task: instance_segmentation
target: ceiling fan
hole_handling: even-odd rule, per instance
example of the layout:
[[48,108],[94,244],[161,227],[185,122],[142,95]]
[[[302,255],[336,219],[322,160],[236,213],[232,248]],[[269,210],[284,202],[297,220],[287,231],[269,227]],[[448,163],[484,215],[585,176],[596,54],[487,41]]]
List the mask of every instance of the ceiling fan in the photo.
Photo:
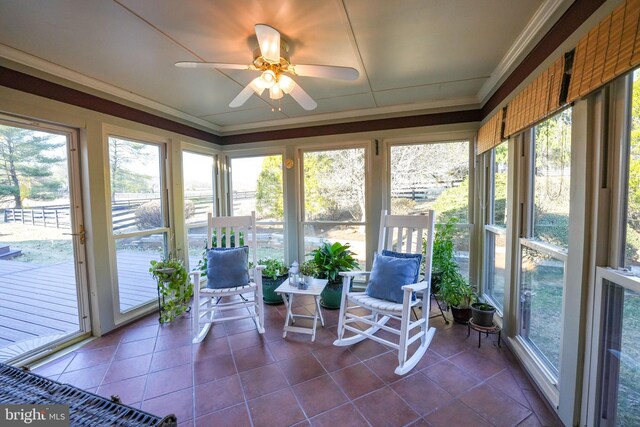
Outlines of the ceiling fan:
[[291,63],[288,54],[288,45],[282,40],[279,32],[273,27],[263,24],[255,24],[255,30],[259,46],[254,53],[254,60],[250,65],[225,63],[182,61],[174,64],[179,68],[207,68],[249,70],[260,71],[261,75],[252,80],[230,103],[229,107],[234,108],[242,106],[254,92],[260,96],[268,88],[270,99],[277,100],[288,94],[306,110],[314,110],[318,104],[288,75],[297,76],[304,76],[345,80],[356,80],[360,74],[356,69],[349,67],[317,65],[295,65]]

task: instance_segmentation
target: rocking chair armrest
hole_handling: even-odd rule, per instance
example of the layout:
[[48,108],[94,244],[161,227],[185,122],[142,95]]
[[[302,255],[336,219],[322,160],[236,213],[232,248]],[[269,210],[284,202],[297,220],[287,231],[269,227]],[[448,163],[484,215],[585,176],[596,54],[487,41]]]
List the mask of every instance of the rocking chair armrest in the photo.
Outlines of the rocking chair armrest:
[[402,290],[406,292],[406,291],[413,292],[418,292],[426,290],[429,286],[429,282],[424,281],[414,284],[410,284],[402,286]]
[[201,271],[195,270],[188,272],[188,277],[193,276],[194,278],[194,284],[195,286],[195,281],[199,282],[197,284],[199,288],[202,287],[201,284],[207,280],[207,278],[206,274],[203,275]]
[[347,272],[339,272],[339,275],[345,277],[355,277],[363,275],[367,275],[371,273],[370,271],[349,271]]
[[255,270],[260,271],[264,270],[265,268],[266,270],[266,266],[264,265],[257,265],[255,268]]

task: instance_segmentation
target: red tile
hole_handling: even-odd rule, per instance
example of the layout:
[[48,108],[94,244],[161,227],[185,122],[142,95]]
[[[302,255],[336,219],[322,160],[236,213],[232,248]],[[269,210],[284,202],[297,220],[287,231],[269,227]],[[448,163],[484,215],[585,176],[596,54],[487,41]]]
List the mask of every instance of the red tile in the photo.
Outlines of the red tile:
[[448,359],[448,360],[464,370],[472,374],[483,381],[497,374],[506,368],[493,362],[486,357],[474,350],[470,350],[456,355]]
[[412,410],[390,387],[385,387],[356,400],[353,403],[360,411],[372,426],[394,426],[405,425],[420,418],[419,414]]
[[199,360],[222,355],[230,355],[231,351],[227,337],[214,338],[209,336],[206,339],[199,343],[192,346],[193,350],[193,356],[194,360]]
[[119,331],[114,331],[95,339],[76,351],[80,352],[94,349],[103,347],[112,346],[119,344],[123,334],[124,330],[117,330]]
[[433,427],[473,426],[474,427],[491,427],[491,425],[471,409],[459,401],[455,399],[452,403],[424,417],[425,420]]
[[518,403],[490,385],[482,384],[460,396],[459,399],[472,409],[494,425],[507,427],[516,425],[522,421],[530,415],[531,411]]
[[342,347],[333,346],[325,348],[313,352],[314,355],[328,372],[332,372],[355,364],[361,361],[352,353],[348,347]]
[[535,414],[531,414],[531,415],[519,424],[518,423],[518,427],[542,427],[542,425],[539,421]]
[[407,376],[396,382],[390,386],[393,390],[411,406],[413,410],[424,416],[446,405],[454,399],[454,397],[420,372]]
[[195,384],[201,384],[226,377],[237,373],[233,357],[229,354],[226,355],[216,356],[206,359],[199,360],[194,362],[194,376]]
[[275,360],[266,346],[256,346],[238,351],[233,354],[236,365],[239,372],[249,370],[275,362]]
[[286,388],[277,392],[248,401],[249,408],[254,426],[259,427],[264,426],[268,427],[275,426],[286,426],[294,424],[305,419],[304,413],[299,406],[290,388]]
[[311,419],[311,425],[315,427],[340,427],[344,426],[355,427],[368,427],[369,424],[362,416],[354,406],[353,404],[348,403],[317,416]]
[[155,325],[142,325],[137,327],[129,328],[123,331],[121,343],[130,342],[152,338],[155,339],[158,333],[158,326],[157,321]]
[[142,401],[147,377],[144,375],[141,376],[103,385],[98,388],[97,394],[109,398],[113,395],[117,395],[124,404],[130,404]]
[[103,383],[110,383],[146,374],[148,373],[152,356],[151,354],[145,355],[122,360],[112,362],[104,378]]
[[110,365],[104,364],[92,367],[61,374],[58,378],[58,381],[62,383],[67,383],[82,389],[97,387],[102,381],[109,366]]
[[240,377],[243,387],[246,399],[248,400],[288,387],[287,381],[277,364],[271,364],[262,367],[240,373]]
[[386,383],[392,383],[401,380],[402,376],[395,374],[395,370],[398,365],[398,358],[396,352],[388,352],[363,362],[368,367]]
[[148,399],[142,402],[142,409],[155,415],[163,417],[173,413],[181,423],[194,418],[193,409],[193,389],[185,389],[172,393],[163,395],[152,399]]
[[209,427],[213,426],[220,427],[250,427],[251,424],[245,402],[240,404],[197,418],[195,423],[196,427]]
[[147,399],[169,393],[186,388],[191,388],[193,385],[193,381],[192,364],[186,364],[160,371],[155,372],[148,375],[145,397]]
[[68,355],[63,356],[49,362],[39,367],[32,369],[33,372],[39,375],[51,378],[56,377],[56,378],[63,372],[73,359],[76,354],[75,352]]
[[236,351],[250,347],[259,346],[264,346],[266,342],[263,336],[256,331],[255,328],[252,330],[228,336],[228,340],[232,351]]
[[506,369],[501,372],[487,381],[488,384],[494,387],[524,406],[530,408],[530,405],[516,381],[509,370]]
[[293,387],[293,391],[305,412],[307,417],[311,417],[343,404],[348,400],[337,385],[328,374],[323,376],[304,382]]
[[349,347],[353,354],[357,356],[360,360],[364,361],[372,358],[379,355],[390,351],[392,349],[372,340],[367,339]]
[[197,417],[231,406],[241,403],[244,399],[238,375],[235,375],[218,380],[196,386],[195,391],[195,401],[196,399],[195,413]]
[[155,351],[160,351],[167,350],[189,345],[190,347],[193,338],[191,334],[185,334],[177,335],[172,334],[166,335],[159,335],[156,340]]
[[153,353],[152,361],[150,367],[150,372],[153,372],[174,367],[180,365],[192,363],[192,353],[190,345],[177,348]]
[[73,371],[111,362],[114,354],[116,352],[117,346],[110,346],[81,352],[77,352],[70,364],[66,367],[65,372]]
[[331,373],[332,377],[351,400],[378,389],[384,386],[384,383],[372,372],[363,364],[359,362],[359,364]]
[[313,345],[310,343],[291,340],[289,337],[286,339],[280,339],[274,340],[268,343],[268,346],[272,354],[276,360],[283,360],[297,357],[305,355],[312,357],[309,353],[313,350]]
[[538,418],[539,422],[545,426],[555,427],[556,426],[562,426],[562,422],[558,418],[556,414],[549,408],[543,399],[536,391],[528,390],[522,390],[525,396],[529,402],[531,407]]
[[464,393],[480,383],[480,380],[467,372],[447,361],[445,361],[429,367],[421,371],[445,390],[454,396],[458,396]]
[[326,372],[320,363],[310,354],[296,358],[283,360],[278,363],[286,378],[290,385],[294,385],[325,374]]
[[139,340],[120,344],[117,349],[114,356],[114,360],[120,360],[137,356],[153,353],[155,346],[155,338],[151,338],[149,339]]

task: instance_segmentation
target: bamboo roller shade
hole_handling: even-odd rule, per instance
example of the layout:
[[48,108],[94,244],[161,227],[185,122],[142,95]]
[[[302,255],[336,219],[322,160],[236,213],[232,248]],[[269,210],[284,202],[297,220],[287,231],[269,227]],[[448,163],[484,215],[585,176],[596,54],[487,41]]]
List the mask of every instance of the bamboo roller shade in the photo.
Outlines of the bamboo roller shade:
[[477,143],[478,154],[485,152],[500,144],[502,140],[502,132],[503,110],[502,108],[494,115],[478,130]]
[[504,137],[508,137],[528,127],[544,118],[561,107],[560,93],[562,86],[562,81],[564,73],[564,56],[562,56],[517,95],[508,105],[505,123]]
[[628,0],[620,5],[585,36],[580,40],[576,48],[571,79],[567,98],[567,102],[573,101],[597,89],[620,75],[625,73],[640,63],[640,33],[639,29],[640,11],[640,0]]

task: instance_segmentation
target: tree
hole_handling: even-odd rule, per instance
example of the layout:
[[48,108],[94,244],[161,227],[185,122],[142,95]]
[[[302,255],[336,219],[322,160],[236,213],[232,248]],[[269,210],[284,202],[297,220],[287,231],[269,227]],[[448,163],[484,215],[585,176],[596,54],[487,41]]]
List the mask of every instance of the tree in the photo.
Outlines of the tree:
[[64,146],[66,142],[56,142],[53,135],[22,128],[0,125],[0,201],[7,201],[13,199],[14,208],[22,208],[22,203],[25,198],[42,199],[51,198],[53,194],[64,186],[64,180],[56,179],[52,171],[52,166],[64,162],[64,157],[54,155],[57,148]]
[[141,143],[110,137],[109,142],[110,168],[111,174],[111,194],[112,202],[115,202],[115,197],[116,193],[129,192],[153,192],[151,178],[149,175],[134,172],[131,165],[143,163],[151,155],[148,151],[149,145]]
[[256,195],[256,210],[261,218],[273,218],[280,221],[284,218],[283,199],[283,187],[282,162],[280,156],[268,156],[263,159],[262,167],[257,180]]

